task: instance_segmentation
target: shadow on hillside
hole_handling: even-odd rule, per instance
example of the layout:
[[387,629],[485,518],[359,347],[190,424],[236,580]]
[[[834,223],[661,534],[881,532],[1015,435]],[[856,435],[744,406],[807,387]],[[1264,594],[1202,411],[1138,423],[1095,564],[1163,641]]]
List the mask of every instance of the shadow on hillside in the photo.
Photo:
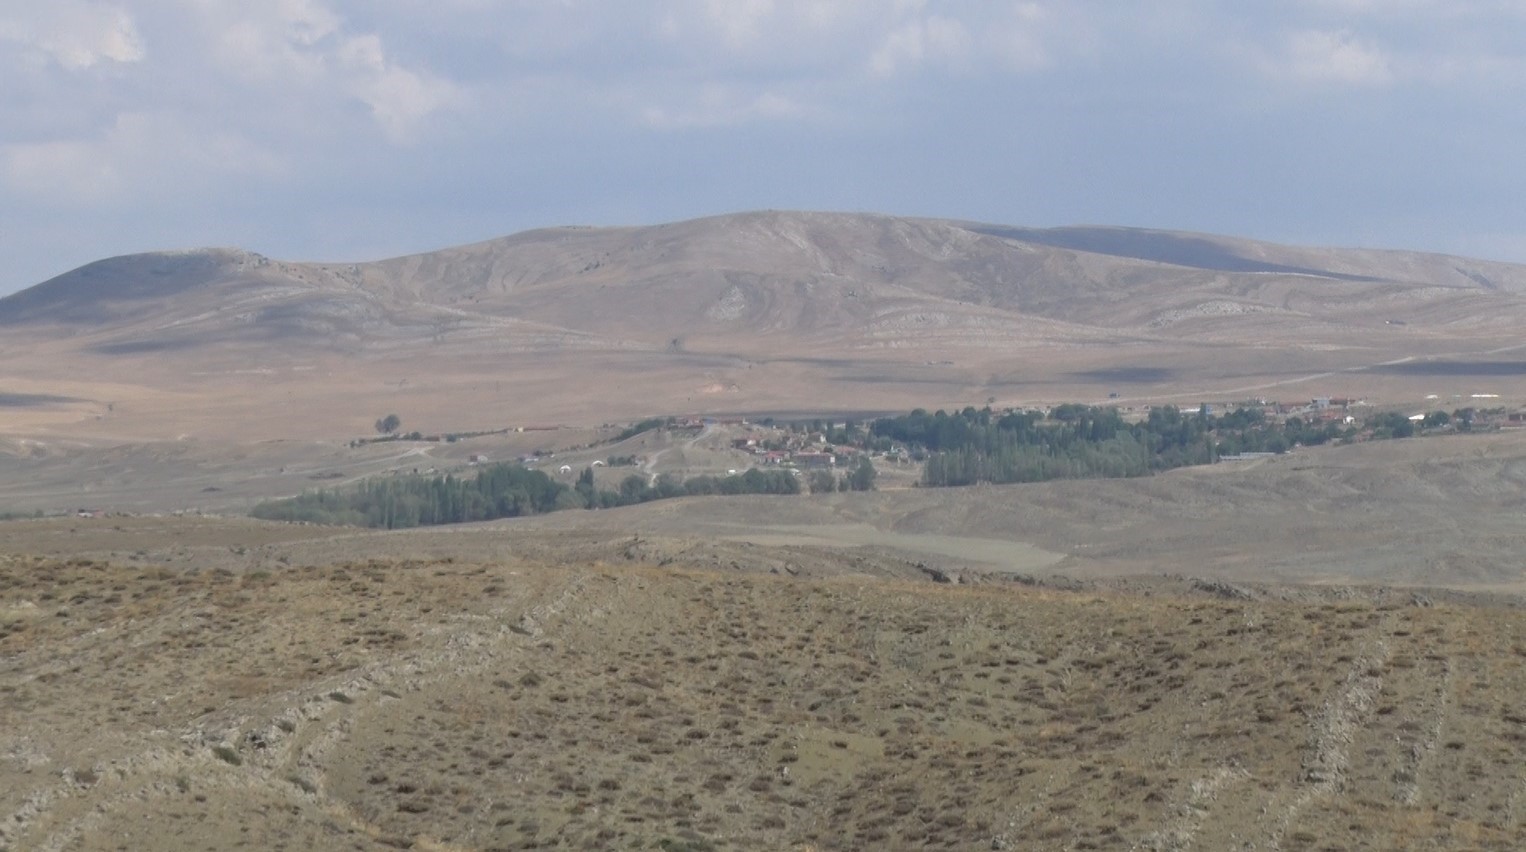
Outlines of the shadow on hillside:
[[46,394],[29,394],[0,392],[0,408],[21,408],[80,402],[84,401],[78,398]]
[[1227,272],[1301,274],[1351,281],[1373,281],[1379,279],[1312,268],[1269,263],[1240,256],[1207,239],[1138,229],[1072,227],[1068,228],[1038,229],[997,226],[975,226],[967,229],[985,235],[1097,254],[1131,258],[1192,268]]
[[1175,370],[1158,367],[1139,366],[1135,367],[1112,367],[1069,373],[1074,377],[1094,382],[1111,383],[1144,384],[1161,383],[1172,379],[1178,374]]
[[1370,369],[1374,372],[1410,376],[1465,377],[1473,376],[1494,377],[1513,377],[1526,376],[1526,362],[1500,361],[1462,361],[1454,362],[1432,361],[1422,361],[1376,366]]
[[90,351],[105,355],[124,355],[182,350],[193,348],[201,343],[193,340],[139,340],[97,345],[90,347]]

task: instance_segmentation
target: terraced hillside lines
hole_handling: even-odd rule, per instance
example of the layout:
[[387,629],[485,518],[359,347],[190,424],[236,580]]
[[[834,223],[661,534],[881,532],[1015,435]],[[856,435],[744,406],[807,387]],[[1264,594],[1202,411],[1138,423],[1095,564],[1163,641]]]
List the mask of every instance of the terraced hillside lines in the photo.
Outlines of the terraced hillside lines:
[[[1352,661],[1344,679],[1314,717],[1314,729],[1303,760],[1301,786],[1294,791],[1290,802],[1274,801],[1270,809],[1272,820],[1268,844],[1272,848],[1280,848],[1290,826],[1297,822],[1305,809],[1329,799],[1344,787],[1351,760],[1351,747],[1358,734],[1367,724],[1383,687],[1382,670],[1389,657],[1388,642],[1378,638],[1371,641],[1371,647]],[[1380,630],[1389,620],[1381,619]]]
[[[342,737],[359,705],[398,696],[397,689],[422,688],[452,666],[468,668],[507,638],[520,639],[508,626],[526,614],[514,608],[515,595],[494,584],[460,584],[498,604],[489,614],[473,616],[451,607],[440,627],[419,631],[417,619],[390,621],[363,602],[387,597],[375,587],[386,580],[365,565],[340,565],[307,577],[289,570],[279,583],[261,572],[240,577],[217,570],[190,577],[158,568],[140,572],[83,560],[68,564],[19,560],[9,584],[47,602],[66,594],[69,607],[52,614],[66,629],[59,631],[18,605],[7,609],[6,638],[34,639],[38,644],[6,648],[6,658],[23,676],[6,680],[8,730],[26,730],[27,711],[46,705],[51,721],[67,720],[62,732],[99,729],[89,761],[60,770],[61,780],[34,790],[15,803],[0,832],[0,843],[9,831],[29,848],[77,848],[76,841],[104,824],[152,827],[161,808],[173,814],[189,793],[196,803],[250,799],[298,815],[300,823],[349,813],[343,804],[321,797],[322,778],[311,771],[313,755]],[[449,566],[413,570],[394,564],[401,580],[392,595],[406,597],[425,614],[433,611]],[[50,741],[36,727],[8,747],[27,769],[47,762],[46,755],[68,747],[67,736]],[[276,598],[248,607],[257,618],[234,617],[222,626],[204,603],[218,608],[252,603],[252,594]],[[293,613],[317,643],[283,632],[273,612]],[[114,706],[102,706],[77,677],[103,689],[115,680]],[[544,572],[514,591],[521,593],[566,576]],[[168,706],[183,723],[163,726],[154,710]],[[331,609],[334,587],[343,588],[353,605]],[[122,723],[131,713],[155,719],[139,726]],[[39,684],[50,684],[54,700],[43,700]],[[108,577],[107,594],[88,581]],[[399,652],[379,657],[371,652],[383,647]],[[88,632],[69,638],[71,624]],[[411,578],[432,587],[409,589]],[[252,662],[261,675],[240,671]],[[346,817],[350,831],[365,826]],[[461,629],[461,618],[481,630]],[[283,638],[296,647],[275,649]],[[58,700],[71,690],[79,700]],[[158,657],[154,673],[144,671]]]
[[1078,592],[1026,586],[947,586],[854,576],[818,579],[593,563],[467,562],[443,554],[429,560],[371,560],[241,571],[119,566],[96,561],[0,557],[0,848],[64,850],[274,848],[325,850],[599,848],[862,848],[1203,850],[1518,849],[1526,842],[1526,716],[1521,709],[1526,612],[1500,603],[1435,603],[1418,596],[1348,590],[1223,597],[1226,586],[1124,584]]

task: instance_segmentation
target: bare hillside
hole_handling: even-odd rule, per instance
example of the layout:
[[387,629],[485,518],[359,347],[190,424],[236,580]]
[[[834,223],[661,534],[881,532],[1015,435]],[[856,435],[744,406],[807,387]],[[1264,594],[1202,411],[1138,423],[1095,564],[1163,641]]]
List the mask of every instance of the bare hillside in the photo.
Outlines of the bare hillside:
[[[511,416],[584,422],[655,413],[902,408],[989,399],[1010,403],[1099,397],[1154,398],[1209,393],[1248,394],[1292,385],[1295,392],[1407,398],[1432,390],[1435,378],[1488,379],[1512,392],[1526,370],[1517,353],[1526,316],[1526,267],[1407,252],[1294,248],[1223,237],[1109,228],[1036,229],[856,214],[767,212],[739,214],[652,227],[548,229],[410,257],[353,264],[291,263],[232,249],[161,253],[104,260],[0,300],[1,351],[11,368],[0,394],[27,405],[0,405],[0,432],[44,428],[135,437],[333,434],[363,426],[387,400],[438,419],[423,428],[451,428],[444,415],[473,406],[490,422]],[[299,428],[267,413],[278,402],[307,411]]]
[[[526,557],[298,561],[272,536],[260,570],[214,569],[213,562],[0,556],[0,845],[16,849],[514,849],[544,848],[721,849],[1518,849],[1526,838],[1520,656],[1526,652],[1526,619],[1503,601],[1442,602],[1418,595],[1344,590],[1235,597],[1171,585],[1074,591],[1021,587],[956,588],[843,575],[812,580],[632,564],[548,564]],[[238,543],[190,519],[121,531],[212,545]]]
[[888,337],[890,332],[988,326],[1039,319],[1114,329],[1146,329],[1186,318],[1223,312],[1290,314],[1308,322],[1415,319],[1480,294],[1507,300],[1526,291],[1526,268],[1418,253],[1294,248],[1227,238],[1114,228],[1030,229],[865,215],[769,212],[740,214],[652,227],[550,229],[394,260],[340,265],[279,262],[243,251],[213,250],[143,255],[101,261],[0,301],[0,321],[12,326],[56,323],[91,332],[161,322],[155,329],[237,335],[240,325],[301,344],[305,332],[326,331],[361,340],[390,326],[424,333],[468,329],[474,321],[513,319],[620,340],[665,344],[675,337],[738,334],[802,338],[830,334],[854,343]]

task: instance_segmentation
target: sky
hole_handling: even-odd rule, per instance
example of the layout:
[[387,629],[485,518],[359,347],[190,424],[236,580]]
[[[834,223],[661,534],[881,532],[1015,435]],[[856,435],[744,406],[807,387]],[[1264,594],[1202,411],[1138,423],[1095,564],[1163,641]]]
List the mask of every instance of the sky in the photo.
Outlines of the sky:
[[529,0],[0,0],[0,296],[109,255],[204,246],[237,246],[285,260],[360,261],[430,250],[547,226],[650,224],[752,209],[838,210],[955,218],[1025,226],[1096,224],[1192,230],[1303,244],[1405,248],[1526,262],[1526,0]]

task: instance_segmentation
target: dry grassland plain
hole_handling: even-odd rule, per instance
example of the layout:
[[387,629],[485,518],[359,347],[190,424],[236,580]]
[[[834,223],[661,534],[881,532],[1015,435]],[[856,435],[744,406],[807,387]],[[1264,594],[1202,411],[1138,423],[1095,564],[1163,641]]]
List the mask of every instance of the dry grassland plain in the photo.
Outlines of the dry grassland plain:
[[[67,512],[65,517],[0,522],[0,852],[254,849],[315,850],[726,849],[1303,850],[1526,849],[1526,566],[1520,551],[1526,502],[1526,431],[1366,443],[1133,479],[938,490],[913,488],[915,469],[885,469],[879,493],[687,499],[448,528],[389,532],[260,523],[240,516],[258,500],[412,471],[469,473],[473,457],[500,461],[555,451],[554,468],[636,454],[643,473],[708,474],[745,464],[725,428],[604,443],[626,422],[655,415],[860,414],[967,405],[1149,404],[1342,396],[1412,410],[1526,403],[1526,268],[1417,253],[1301,249],[1197,235],[1087,228],[1044,231],[889,217],[769,212],[631,229],[554,229],[378,264],[296,264],[225,250],[117,257],[0,301],[0,513]],[[350,443],[395,411],[408,431],[495,433],[454,442]],[[600,469],[606,487],[633,469]]]

